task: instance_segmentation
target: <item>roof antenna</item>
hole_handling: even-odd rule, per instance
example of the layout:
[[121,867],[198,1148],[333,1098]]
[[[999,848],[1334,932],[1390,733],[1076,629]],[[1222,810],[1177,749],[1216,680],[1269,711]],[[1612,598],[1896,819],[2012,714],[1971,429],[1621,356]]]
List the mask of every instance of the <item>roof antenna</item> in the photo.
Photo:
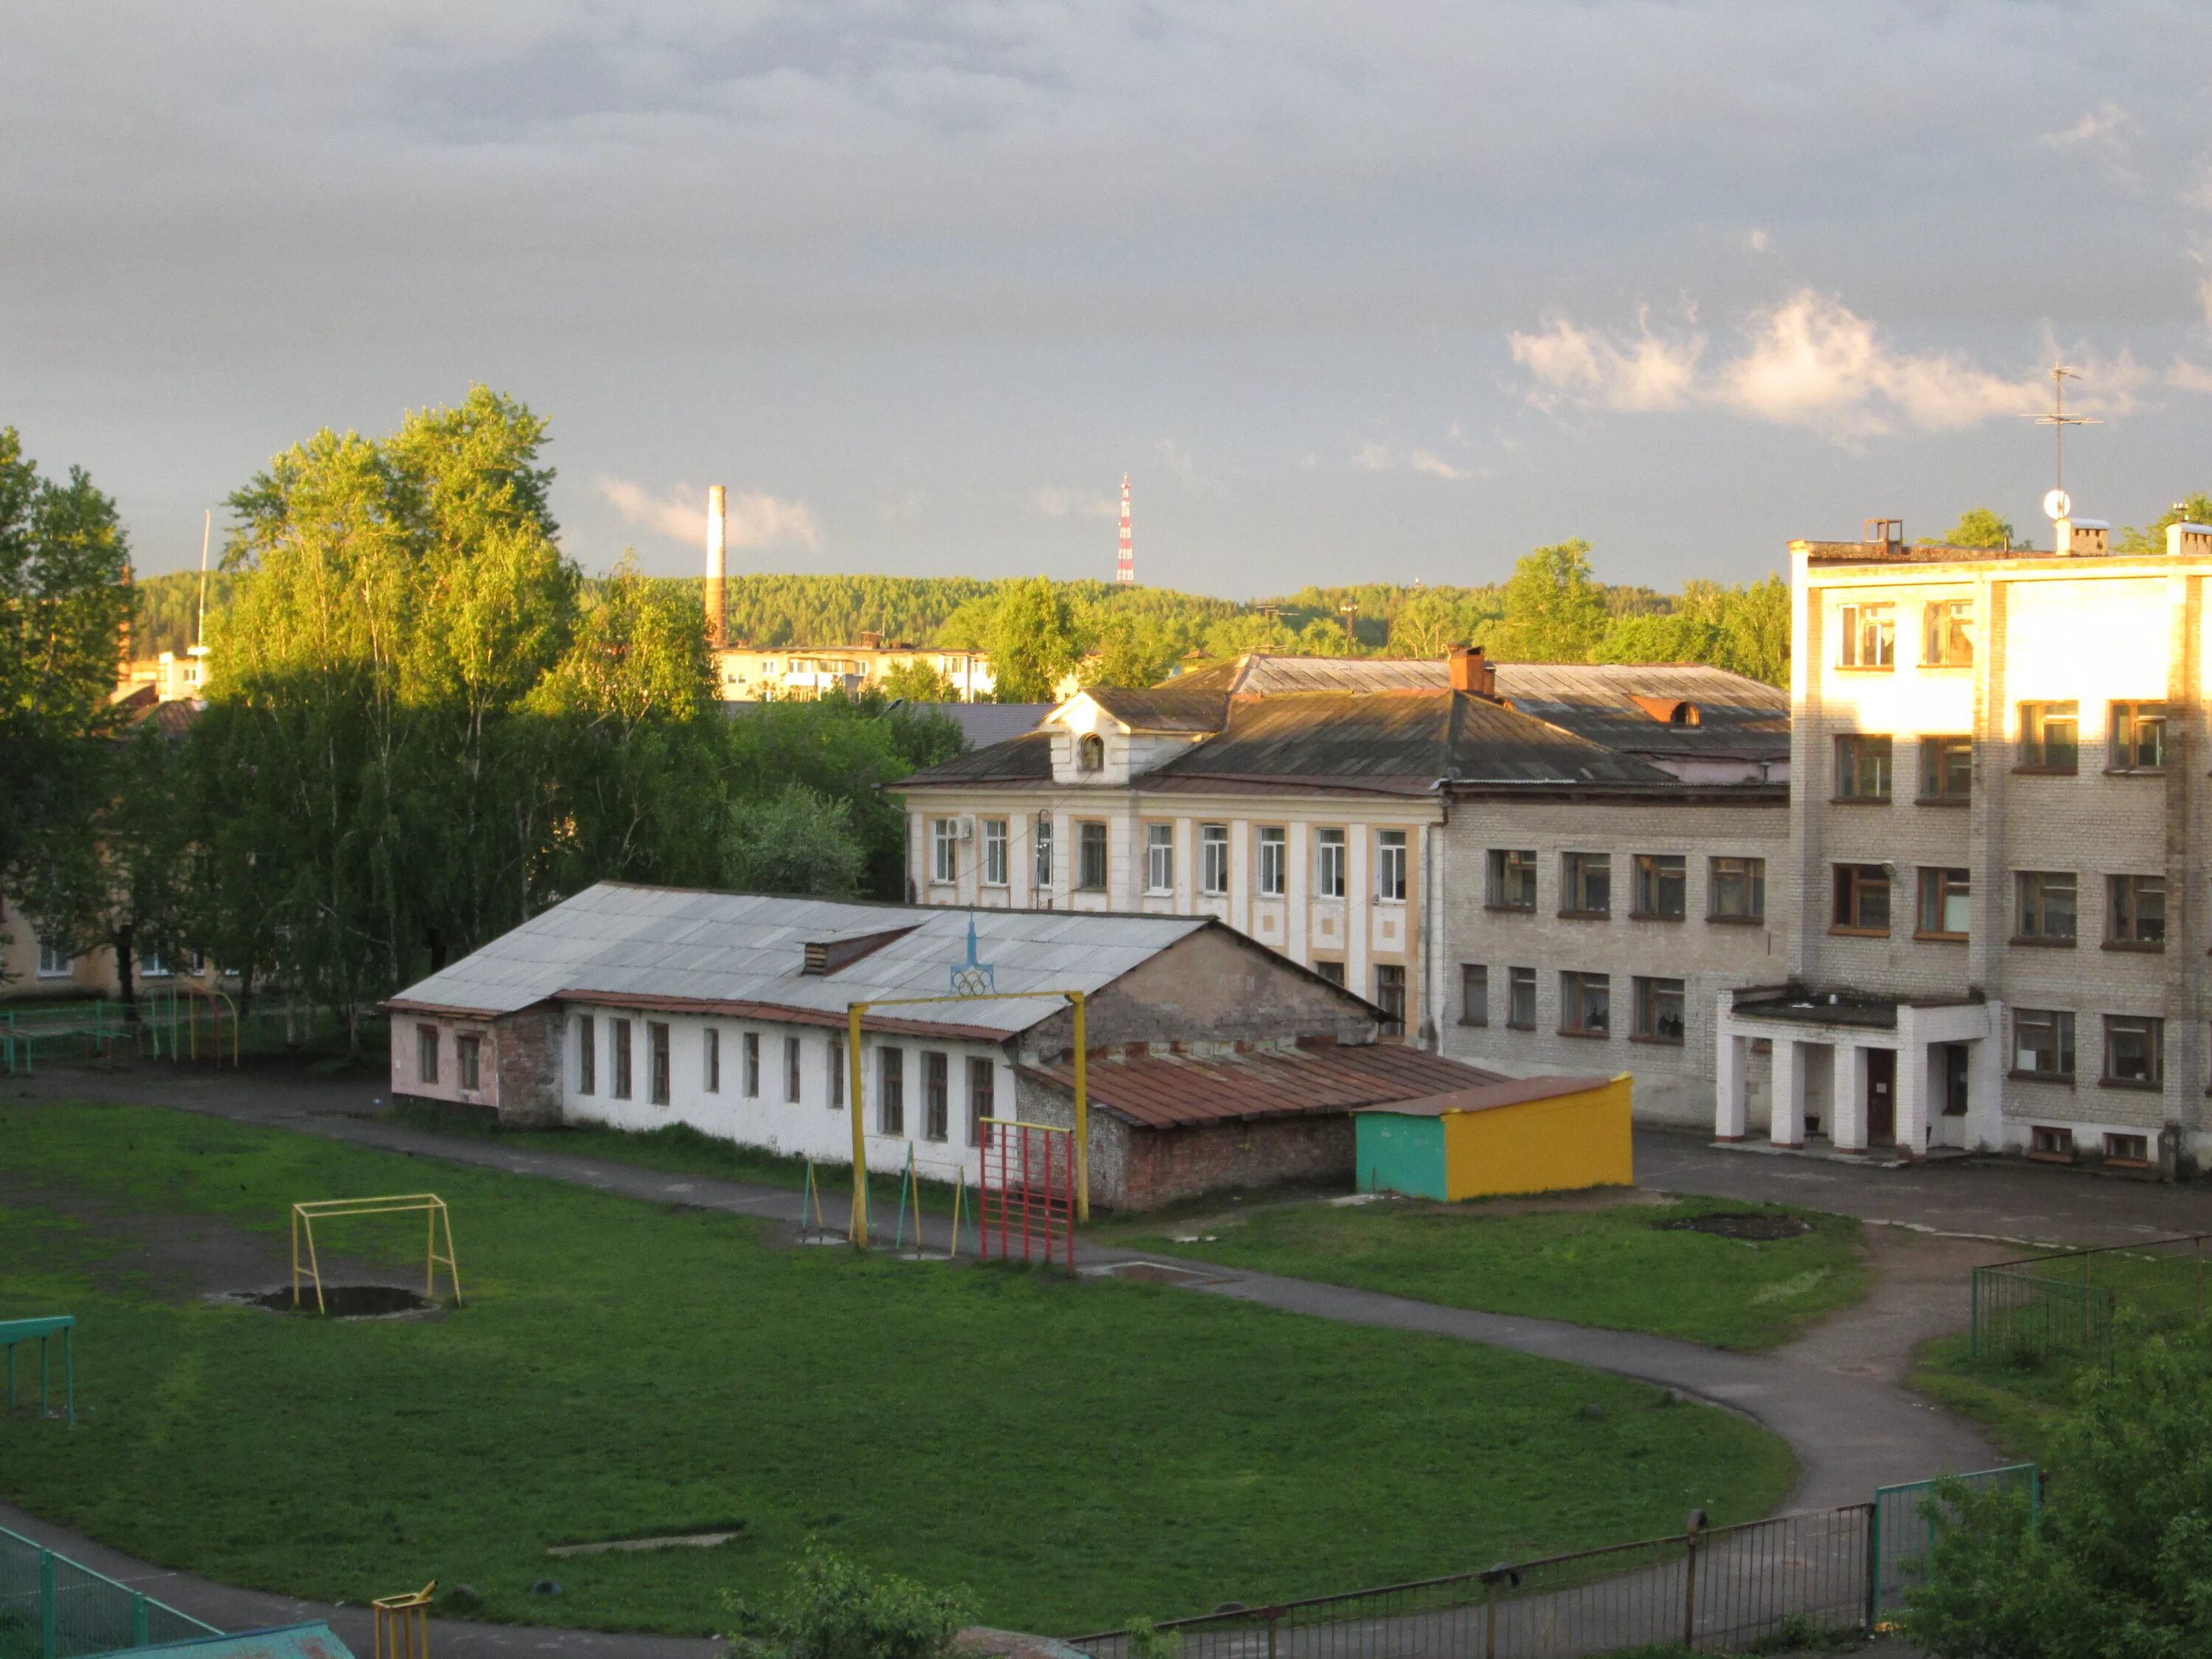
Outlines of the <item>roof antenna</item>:
[[210,544],[211,538],[211,508],[204,509],[203,548],[195,637],[195,646],[204,647]]
[[2102,423],[2094,418],[2079,415],[2068,415],[2063,409],[2063,380],[2081,377],[2061,365],[2053,368],[2054,405],[2051,412],[2026,416],[2035,423],[2048,425],[2054,428],[2054,489],[2047,494],[2043,503],[2047,516],[2054,520],[2070,517],[2071,502],[2063,487],[2063,434],[2067,427]]

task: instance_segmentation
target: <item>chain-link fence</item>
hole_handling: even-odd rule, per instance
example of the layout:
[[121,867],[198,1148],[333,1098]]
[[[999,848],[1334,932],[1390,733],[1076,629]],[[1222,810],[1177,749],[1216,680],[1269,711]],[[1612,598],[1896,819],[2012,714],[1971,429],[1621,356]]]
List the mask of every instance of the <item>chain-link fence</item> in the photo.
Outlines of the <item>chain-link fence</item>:
[[2055,1356],[2112,1363],[2114,1317],[2124,1306],[2154,1328],[2172,1328],[2200,1322],[2206,1315],[2206,1235],[2186,1235],[2135,1244],[2043,1254],[1972,1270],[1971,1351],[1975,1358],[2027,1365]]
[[219,1633],[210,1626],[7,1529],[0,1528],[0,1659],[71,1659]]

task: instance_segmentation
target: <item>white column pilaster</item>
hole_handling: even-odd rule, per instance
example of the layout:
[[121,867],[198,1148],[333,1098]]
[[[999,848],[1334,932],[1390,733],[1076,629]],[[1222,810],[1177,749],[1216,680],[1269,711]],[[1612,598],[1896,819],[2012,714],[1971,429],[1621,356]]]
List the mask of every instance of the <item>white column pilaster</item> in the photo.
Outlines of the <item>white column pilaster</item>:
[[1833,1047],[1835,1073],[1832,1085],[1834,1123],[1832,1141],[1837,1151],[1863,1152],[1868,1147],[1869,1099],[1865,1050],[1859,1045],[1838,1042]]
[[1807,1045],[1792,1036],[1777,1036],[1773,1041],[1772,1108],[1770,1136],[1772,1145],[1781,1147],[1802,1147],[1805,1137]]

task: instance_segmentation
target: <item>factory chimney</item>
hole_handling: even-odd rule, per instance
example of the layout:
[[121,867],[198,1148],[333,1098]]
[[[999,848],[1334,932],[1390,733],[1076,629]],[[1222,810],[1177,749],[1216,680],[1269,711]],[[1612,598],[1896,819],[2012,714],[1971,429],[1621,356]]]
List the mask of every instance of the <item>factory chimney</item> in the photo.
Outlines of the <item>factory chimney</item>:
[[706,611],[708,641],[711,649],[726,644],[726,488],[719,484],[710,487],[707,525],[704,607]]

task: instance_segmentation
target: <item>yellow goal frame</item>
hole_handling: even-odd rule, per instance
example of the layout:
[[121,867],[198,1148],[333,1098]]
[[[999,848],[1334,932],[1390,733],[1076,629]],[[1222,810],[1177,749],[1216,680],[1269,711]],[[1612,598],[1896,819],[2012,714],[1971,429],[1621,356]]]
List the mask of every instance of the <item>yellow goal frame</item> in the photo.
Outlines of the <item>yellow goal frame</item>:
[[[443,1200],[434,1193],[295,1202],[291,1208],[292,1299],[295,1310],[300,1304],[301,1277],[301,1241],[304,1232],[307,1249],[307,1264],[319,1313],[326,1313],[313,1229],[314,1221],[391,1213],[426,1212],[426,1299],[434,1300],[434,1272],[441,1263],[447,1268],[456,1308],[462,1304],[448,1210]],[[445,1240],[444,1254],[437,1251],[437,1237],[442,1225]]]
[[848,1240],[857,1248],[866,1249],[869,1243],[864,1107],[865,1070],[861,1056],[864,1013],[878,1008],[1045,998],[1065,1000],[1073,1006],[1073,1170],[1076,1223],[1088,1224],[1088,1133],[1086,1051],[1087,993],[1076,990],[1040,990],[1022,992],[987,991],[972,994],[950,994],[856,1002],[848,1007],[847,1059],[849,1071],[848,1103],[852,1115],[853,1180]]

